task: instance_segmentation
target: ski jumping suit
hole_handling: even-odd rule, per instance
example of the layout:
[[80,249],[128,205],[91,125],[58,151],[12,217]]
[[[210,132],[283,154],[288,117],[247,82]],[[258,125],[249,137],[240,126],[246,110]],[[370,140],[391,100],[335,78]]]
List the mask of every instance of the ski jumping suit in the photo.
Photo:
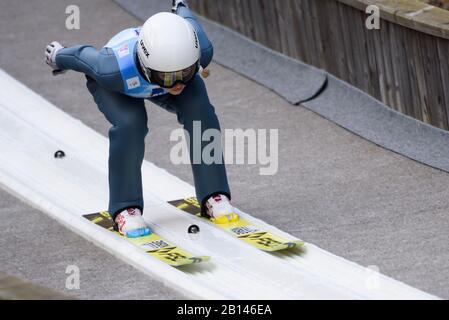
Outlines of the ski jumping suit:
[[[109,134],[110,145],[109,154],[109,211],[112,217],[126,208],[137,207],[143,211],[143,203],[141,168],[144,157],[144,139],[148,132],[147,115],[143,99],[148,99],[159,106],[177,115],[178,121],[189,134],[190,156],[197,198],[203,204],[211,194],[220,193],[231,197],[224,164],[214,163],[210,165],[202,162],[193,165],[193,121],[201,121],[201,134],[208,129],[220,129],[219,121],[209,100],[202,78],[197,74],[192,82],[188,84],[180,95],[176,96],[171,95],[164,89],[150,83],[141,75],[136,66],[137,52],[137,45],[140,28],[125,29],[115,36],[98,52],[93,46],[82,45],[61,49],[56,56],[56,65],[62,70],[73,70],[85,73],[87,80],[87,86],[100,110],[112,125]],[[187,7],[180,6],[177,14],[186,19],[196,30],[199,38],[201,53],[200,65],[204,68],[212,61],[213,47],[199,23]],[[209,143],[201,141],[201,151]]]

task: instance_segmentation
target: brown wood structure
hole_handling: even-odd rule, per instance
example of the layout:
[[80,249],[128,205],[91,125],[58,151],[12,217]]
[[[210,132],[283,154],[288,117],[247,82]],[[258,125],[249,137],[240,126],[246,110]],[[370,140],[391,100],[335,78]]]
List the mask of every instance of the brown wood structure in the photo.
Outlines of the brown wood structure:
[[[393,108],[422,121],[446,130],[449,128],[449,11],[431,6],[424,1],[412,0],[213,0],[190,0],[191,7],[201,15],[227,26],[268,47],[294,58],[323,69],[357,87]],[[368,5],[377,5],[380,13],[380,29],[367,29],[366,22],[371,13],[366,12]]]

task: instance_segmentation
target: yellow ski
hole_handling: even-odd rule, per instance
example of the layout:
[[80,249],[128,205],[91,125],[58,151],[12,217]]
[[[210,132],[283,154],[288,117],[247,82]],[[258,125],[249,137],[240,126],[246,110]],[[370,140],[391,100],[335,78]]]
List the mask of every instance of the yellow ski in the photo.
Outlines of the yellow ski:
[[210,260],[210,257],[206,256],[196,256],[170,243],[154,233],[147,236],[136,238],[132,238],[124,237],[117,232],[113,230],[113,222],[108,212],[101,212],[84,215],[85,218],[94,223],[106,229],[107,229],[137,246],[152,256],[169,265],[175,267],[196,263],[204,262]]
[[240,217],[238,221],[224,224],[219,224],[211,222],[209,218],[201,215],[200,209],[200,205],[196,198],[194,197],[184,199],[169,201],[170,204],[188,213],[196,216],[219,228],[252,246],[261,250],[271,252],[303,246],[304,242],[297,240],[287,240],[282,237],[262,229],[245,219]]

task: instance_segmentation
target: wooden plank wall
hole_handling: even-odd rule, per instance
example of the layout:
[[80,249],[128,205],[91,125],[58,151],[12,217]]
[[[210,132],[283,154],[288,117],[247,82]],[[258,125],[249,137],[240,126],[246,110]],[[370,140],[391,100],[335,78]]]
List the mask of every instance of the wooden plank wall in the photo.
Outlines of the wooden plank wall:
[[411,29],[382,19],[380,30],[368,30],[365,26],[367,15],[361,10],[334,0],[190,0],[190,6],[200,14],[229,27],[266,46],[294,58],[323,69],[357,87],[395,109],[422,121],[446,130],[449,130],[449,40]]

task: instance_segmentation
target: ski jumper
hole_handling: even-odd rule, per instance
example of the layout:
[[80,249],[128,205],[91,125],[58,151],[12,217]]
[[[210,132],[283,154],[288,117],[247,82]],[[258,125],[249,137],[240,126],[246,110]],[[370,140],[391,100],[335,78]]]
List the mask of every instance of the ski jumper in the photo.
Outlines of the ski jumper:
[[[224,162],[207,164],[202,161],[198,164],[193,164],[193,121],[201,121],[201,134],[208,129],[220,129],[219,121],[211,104],[202,78],[197,74],[192,82],[188,84],[179,96],[170,95],[166,90],[148,82],[137,69],[137,44],[140,28],[131,28],[123,31],[116,35],[99,51],[91,46],[82,45],[61,49],[56,56],[56,64],[62,70],[73,70],[84,73],[87,79],[87,87],[98,107],[112,125],[109,131],[110,146],[109,151],[109,212],[113,218],[121,211],[130,207],[144,208],[141,171],[145,148],[144,139],[148,132],[147,115],[143,99],[147,99],[170,112],[175,113],[178,121],[189,134],[190,157],[197,199],[203,204],[211,194],[221,193],[231,197]],[[199,23],[187,7],[180,6],[177,13],[191,23],[198,35],[201,51],[200,65],[204,68],[208,66],[213,57],[213,47]],[[201,142],[201,150],[212,141]]]

